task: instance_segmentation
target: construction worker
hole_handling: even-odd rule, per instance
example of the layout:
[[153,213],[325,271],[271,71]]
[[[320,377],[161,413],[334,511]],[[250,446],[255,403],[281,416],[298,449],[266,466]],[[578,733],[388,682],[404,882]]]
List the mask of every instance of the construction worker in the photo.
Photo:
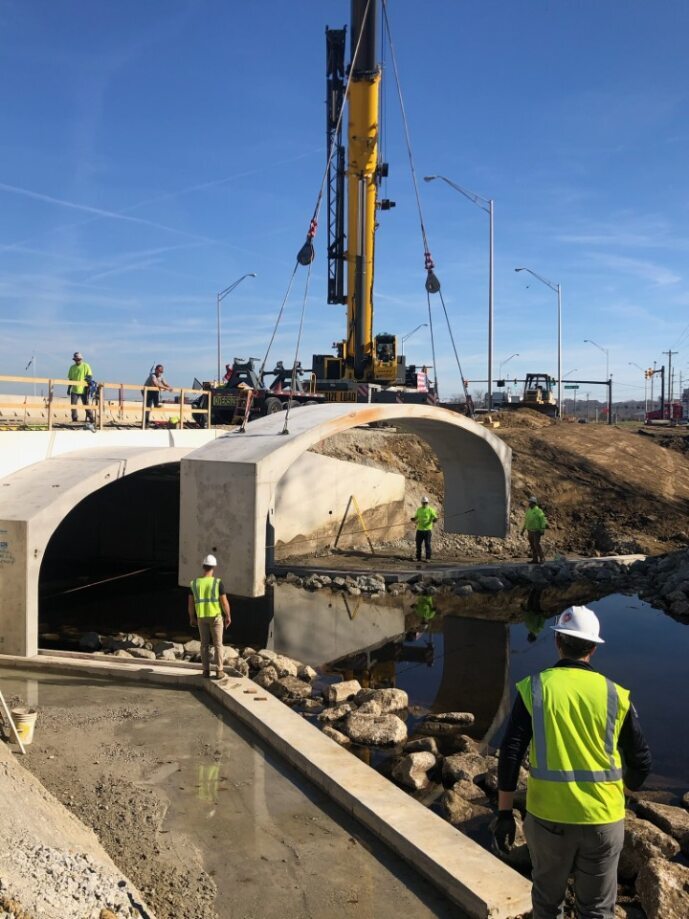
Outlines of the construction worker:
[[523,526],[521,531],[522,535],[527,532],[531,554],[531,563],[537,564],[545,562],[545,556],[541,544],[542,537],[548,525],[547,519],[542,509],[539,507],[537,497],[531,496],[528,503],[528,507],[525,513]]
[[517,683],[518,693],[501,746],[498,766],[499,810],[494,832],[494,845],[500,853],[508,853],[515,839],[513,801],[521,763],[530,743],[530,772],[527,789],[525,833],[533,867],[533,919],[559,918],[569,876],[573,873],[577,915],[582,919],[614,919],[617,890],[617,866],[624,839],[625,789],[638,790],[651,771],[651,756],[627,691],[592,669],[590,660],[601,640],[599,620],[588,607],[576,606],[565,609],[553,627],[559,660],[554,666]]
[[230,607],[222,580],[214,575],[217,561],[214,555],[209,554],[204,559],[202,564],[203,574],[191,581],[188,602],[189,621],[192,626],[198,626],[200,638],[203,677],[210,678],[210,646],[212,642],[215,652],[216,678],[222,679],[224,672],[223,627],[228,628],[231,622]]
[[431,559],[431,542],[433,525],[438,519],[437,511],[430,505],[428,497],[424,495],[421,500],[421,506],[416,510],[415,515],[411,519],[416,525],[416,561],[420,563],[422,546],[425,546],[425,559],[428,563]]
[[[158,407],[160,403],[160,391],[172,391],[172,387],[168,385],[163,376],[164,368],[162,364],[156,364],[149,374],[144,385],[145,400],[147,408],[154,407]],[[148,427],[149,422],[150,412],[145,412],[145,426]]]
[[[71,405],[74,406],[81,402],[85,405],[89,405],[89,386],[92,376],[91,366],[83,359],[83,355],[77,351],[73,356],[74,363],[69,367],[67,378],[73,382],[69,385],[68,390]],[[86,412],[86,424],[94,424],[94,413],[87,407]],[[78,413],[74,407],[71,411],[71,419],[74,424],[78,421]]]

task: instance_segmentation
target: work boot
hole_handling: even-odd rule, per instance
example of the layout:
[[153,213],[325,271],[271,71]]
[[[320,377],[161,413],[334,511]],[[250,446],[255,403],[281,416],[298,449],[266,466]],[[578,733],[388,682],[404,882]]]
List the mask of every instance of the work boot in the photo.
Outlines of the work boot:
[[218,670],[214,678],[214,679],[218,681],[222,680],[225,676],[224,671],[220,670],[219,672]]
[[203,671],[202,676],[203,678],[210,679],[211,676],[210,671]]

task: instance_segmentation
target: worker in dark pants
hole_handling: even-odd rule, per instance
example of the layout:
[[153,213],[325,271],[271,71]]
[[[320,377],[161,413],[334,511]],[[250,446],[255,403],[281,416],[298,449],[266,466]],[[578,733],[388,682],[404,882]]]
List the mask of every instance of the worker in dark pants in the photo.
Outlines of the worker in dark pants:
[[[89,405],[89,385],[92,378],[92,371],[90,366],[83,358],[81,352],[75,352],[73,356],[73,362],[68,371],[68,378],[71,382],[68,390],[71,405],[75,406],[80,402],[84,405]],[[94,423],[94,414],[88,407],[85,412],[87,425]],[[78,414],[76,408],[71,408],[71,419],[74,424],[78,421]]]
[[535,496],[531,496],[528,503],[528,507],[525,513],[524,521],[522,529],[522,535],[527,532],[531,554],[531,562],[536,564],[545,562],[545,556],[541,545],[541,541],[548,524],[547,519],[543,511],[538,505],[538,501]]
[[202,564],[203,574],[191,581],[188,599],[188,610],[190,625],[198,627],[200,638],[203,677],[210,678],[210,647],[212,642],[215,651],[216,679],[222,679],[224,672],[223,627],[228,628],[231,622],[230,607],[222,580],[214,575],[217,562],[215,556],[209,554],[204,559]]
[[597,616],[587,607],[571,607],[564,611],[553,628],[560,660],[552,667],[518,682],[518,693],[500,749],[498,771],[499,811],[494,830],[494,846],[499,853],[508,853],[515,839],[514,794],[523,757],[530,743],[530,764],[524,829],[533,867],[533,919],[556,919],[560,917],[569,876],[573,874],[578,919],[614,919],[617,893],[617,867],[624,840],[625,788],[639,789],[651,771],[651,756],[628,691],[592,669],[590,661],[597,646],[602,643]]
[[421,506],[416,510],[415,515],[411,519],[416,525],[416,561],[420,563],[421,559],[422,546],[425,550],[425,561],[430,562],[432,553],[431,544],[433,524],[437,521],[438,517],[437,511],[430,506],[428,496],[423,496],[421,500]]

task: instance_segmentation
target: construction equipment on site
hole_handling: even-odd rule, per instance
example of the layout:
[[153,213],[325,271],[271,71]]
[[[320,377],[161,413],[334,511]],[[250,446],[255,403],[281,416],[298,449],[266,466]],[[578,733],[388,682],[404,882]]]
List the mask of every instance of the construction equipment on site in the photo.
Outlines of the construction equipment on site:
[[[350,62],[345,66],[347,28],[326,30],[327,202],[328,304],[346,306],[346,338],[333,344],[335,354],[314,354],[312,365],[316,391],[324,393],[328,401],[434,401],[435,390],[428,378],[427,368],[407,367],[404,355],[399,353],[396,335],[385,332],[373,335],[373,294],[375,237],[379,212],[391,210],[396,203],[378,196],[381,180],[388,176],[388,164],[380,160],[380,127],[379,106],[382,70],[376,59],[378,0],[351,0]],[[345,104],[348,117],[346,147],[343,132]]]
[[[284,410],[289,406],[318,405],[324,401],[323,395],[314,392],[312,377],[307,385],[303,380],[304,372],[299,363],[294,370],[285,368],[282,362],[278,362],[273,370],[260,372],[255,365],[257,359],[253,358],[246,360],[235,358],[227,379],[222,382],[205,382],[199,385],[205,392],[196,401],[196,407],[202,409],[207,408],[209,399],[211,408],[211,424],[238,424]],[[266,381],[269,376],[273,378],[268,386]],[[203,421],[206,416],[200,416]]]
[[506,401],[501,404],[500,409],[510,411],[528,408],[550,417],[557,417],[558,407],[554,389],[557,380],[545,373],[527,373],[524,382],[523,394],[520,401]]

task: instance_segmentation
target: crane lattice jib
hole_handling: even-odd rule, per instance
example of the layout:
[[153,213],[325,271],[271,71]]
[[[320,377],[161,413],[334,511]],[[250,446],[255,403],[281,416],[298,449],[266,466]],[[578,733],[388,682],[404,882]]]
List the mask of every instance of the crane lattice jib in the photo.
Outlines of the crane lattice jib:
[[345,304],[347,300],[344,290],[345,248],[345,210],[344,201],[345,179],[345,148],[342,141],[342,124],[341,113],[345,97],[345,61],[346,29],[326,29],[326,149],[333,152],[328,163],[327,190],[327,242],[328,278],[327,299],[329,304]]

